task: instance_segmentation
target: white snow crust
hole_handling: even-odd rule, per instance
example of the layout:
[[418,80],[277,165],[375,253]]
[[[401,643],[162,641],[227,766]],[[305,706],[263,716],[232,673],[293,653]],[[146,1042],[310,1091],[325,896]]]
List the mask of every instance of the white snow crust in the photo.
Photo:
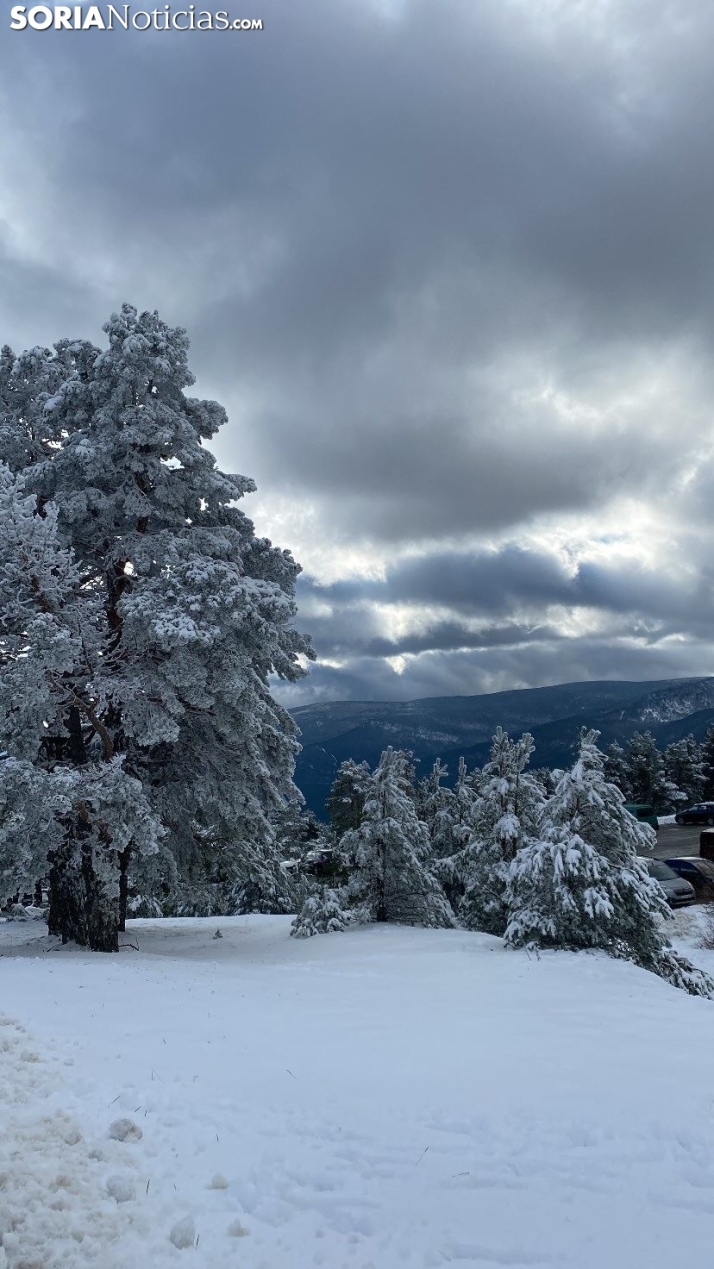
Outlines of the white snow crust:
[[[290,917],[222,918],[223,940],[213,940],[215,920],[131,921],[118,957],[59,947],[37,921],[0,924],[0,1247],[0,1269],[171,1269],[419,1269],[539,1266],[543,1269],[711,1269],[714,1234],[714,1101],[706,1069],[714,1044],[714,1003],[685,995],[647,972],[598,954],[547,953],[537,957],[505,949],[498,939],[462,931],[373,926],[347,930],[338,938],[290,939]],[[699,909],[677,915],[679,945],[703,967],[714,969],[714,954],[695,948]],[[141,1127],[142,1139],[114,1140],[109,1126],[124,1118]]]

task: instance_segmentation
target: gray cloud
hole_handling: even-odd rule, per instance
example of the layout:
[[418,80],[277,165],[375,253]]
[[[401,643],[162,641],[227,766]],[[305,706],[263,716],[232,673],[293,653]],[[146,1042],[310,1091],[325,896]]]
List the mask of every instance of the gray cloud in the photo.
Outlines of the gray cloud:
[[697,622],[710,628],[714,622],[714,569],[707,563],[673,576],[658,568],[628,563],[599,563],[587,559],[569,568],[555,554],[508,544],[501,549],[478,553],[440,552],[403,560],[389,569],[382,581],[351,579],[323,586],[308,577],[298,583],[304,598],[333,603],[338,611],[371,604],[408,604],[445,609],[474,618],[502,616],[518,611],[540,618],[554,605],[575,609],[596,608],[612,616],[622,614],[665,622],[667,630],[684,629]]
[[409,661],[401,673],[382,660],[357,657],[341,667],[318,662],[309,681],[278,689],[283,700],[291,707],[317,699],[385,700],[410,700],[422,697],[469,694],[592,679],[636,680],[696,676],[711,672],[711,646],[694,642],[658,647],[632,639],[609,638],[603,639],[558,640],[504,649],[450,653],[430,652]]
[[[233,424],[216,448],[222,463],[259,479],[255,512],[319,579],[327,548],[333,585],[303,584],[304,618],[323,656],[340,664],[318,666],[300,692],[373,695],[470,690],[575,677],[701,673],[711,664],[712,580],[707,533],[711,488],[714,171],[708,159],[714,104],[710,59],[714,11],[701,0],[676,11],[653,0],[570,6],[463,0],[407,0],[390,16],[367,0],[264,0],[261,36],[15,33],[0,49],[4,136],[0,143],[0,260],[2,337],[19,346],[74,333],[98,339],[100,322],[125,298],[189,326],[200,389],[227,401]],[[620,509],[631,559],[602,548]],[[384,583],[366,582],[356,574],[369,559],[384,569]],[[668,558],[657,568],[649,541],[656,528]],[[537,535],[558,539],[560,551],[532,545]],[[406,604],[413,612],[390,625],[388,612]],[[399,676],[384,658],[407,659]]]

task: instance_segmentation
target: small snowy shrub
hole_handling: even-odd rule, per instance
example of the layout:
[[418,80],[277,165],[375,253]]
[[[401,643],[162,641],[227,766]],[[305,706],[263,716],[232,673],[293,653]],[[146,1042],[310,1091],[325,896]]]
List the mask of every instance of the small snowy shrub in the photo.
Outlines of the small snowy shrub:
[[339,932],[346,929],[350,921],[350,915],[343,909],[341,892],[327,888],[308,896],[300,912],[293,922],[291,928],[291,934],[296,937],[309,937],[321,933]]

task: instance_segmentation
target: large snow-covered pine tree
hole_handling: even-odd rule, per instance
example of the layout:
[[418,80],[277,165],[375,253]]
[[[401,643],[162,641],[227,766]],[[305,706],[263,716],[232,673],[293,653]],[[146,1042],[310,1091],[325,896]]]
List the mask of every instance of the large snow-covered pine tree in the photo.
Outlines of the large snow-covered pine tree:
[[349,829],[356,828],[360,823],[366,795],[369,787],[370,771],[367,761],[358,763],[352,759],[346,759],[339,766],[326,802],[326,808],[332,829],[338,841]]
[[58,541],[56,507],[50,502],[39,509],[36,496],[27,492],[25,478],[0,465],[0,740],[5,756],[0,765],[0,804],[3,812],[0,833],[0,902],[18,888],[30,888],[51,869],[50,931],[100,950],[116,950],[119,916],[121,858],[129,847],[141,855],[156,851],[161,830],[138,781],[130,776],[101,719],[103,710],[97,672],[101,639],[101,599],[80,575],[71,552]]
[[678,806],[690,804],[698,801],[702,798],[706,784],[706,774],[701,745],[690,735],[672,743],[665,748],[663,756],[665,778],[676,792],[672,797],[673,803]]
[[290,795],[297,740],[293,719],[270,695],[270,675],[293,679],[304,672],[299,659],[312,656],[308,641],[294,630],[296,565],[290,554],[261,539],[236,503],[255,486],[249,479],[221,473],[204,444],[226,420],[221,406],[185,394],[193,379],[187,364],[186,332],[127,305],[105,325],[109,347],[102,351],[85,342],[67,342],[14,359],[5,351],[0,365],[1,441],[23,472],[27,488],[38,495],[40,510],[51,500],[56,506],[60,545],[73,551],[84,589],[98,601],[99,656],[92,668],[95,719],[80,717],[83,741],[101,731],[112,752],[124,755],[123,770],[140,781],[153,813],[164,827],[187,900],[195,887],[240,911],[257,892],[272,899],[283,885],[272,822]]
[[627,770],[628,796],[635,803],[652,805],[656,811],[662,812],[670,809],[678,803],[678,789],[668,778],[665,770],[664,759],[651,732],[637,733],[631,738],[625,751]]
[[507,889],[510,863],[522,845],[536,835],[544,797],[542,785],[526,769],[534,749],[533,737],[526,733],[518,741],[512,741],[502,727],[498,727],[494,736],[489,762],[484,765],[479,782],[479,794],[471,812],[471,833],[465,847],[452,861],[453,872],[461,878],[463,891],[457,914],[466,927],[497,935],[503,935],[508,920]]
[[672,916],[660,885],[649,876],[644,855],[652,849],[654,830],[636,820],[625,808],[623,795],[604,775],[604,756],[597,747],[598,731],[582,728],[578,761],[562,776],[544,811],[540,837],[524,843],[510,866],[509,881],[510,915],[505,937],[510,945],[577,949],[600,948],[617,957],[628,958],[696,994],[710,995],[714,984],[673,951],[663,934],[662,923]]
[[441,886],[429,868],[430,846],[428,828],[417,816],[412,778],[411,754],[388,747],[382,754],[379,764],[371,777],[359,826],[343,835],[341,846],[356,862],[347,889],[347,900],[359,921],[386,921],[437,927],[451,927],[454,923],[453,914]]

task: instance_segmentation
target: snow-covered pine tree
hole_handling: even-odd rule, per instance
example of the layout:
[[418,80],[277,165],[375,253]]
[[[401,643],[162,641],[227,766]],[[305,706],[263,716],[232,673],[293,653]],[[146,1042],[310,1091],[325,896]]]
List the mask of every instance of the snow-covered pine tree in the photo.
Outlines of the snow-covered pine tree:
[[708,726],[701,748],[704,782],[702,797],[706,800],[714,800],[714,726]]
[[389,747],[382,755],[377,768],[371,777],[359,827],[348,831],[342,839],[342,848],[354,857],[356,864],[346,890],[347,900],[359,922],[384,921],[448,928],[454,924],[453,914],[441,886],[429,869],[430,844],[427,827],[417,816],[412,775],[412,755]]
[[[270,674],[293,680],[304,672],[298,658],[312,656],[308,641],[293,629],[295,582],[299,569],[288,553],[255,536],[253,524],[236,505],[254,482],[219,472],[204,444],[226,420],[221,406],[185,395],[193,379],[187,364],[187,334],[127,305],[105,325],[110,347],[102,352],[85,343],[62,343],[52,354],[38,355],[13,396],[12,377],[27,360],[3,361],[3,435],[27,446],[26,480],[41,501],[56,501],[61,542],[74,550],[85,588],[101,598],[101,661],[94,676],[105,731],[113,750],[126,752],[125,769],[141,781],[156,815],[166,827],[187,900],[194,885],[205,885],[225,903],[243,906],[255,890],[274,896],[282,885],[272,820],[291,789],[297,738],[293,719],[269,694]],[[55,361],[66,367],[56,384]]]
[[455,790],[455,794],[459,807],[458,817],[461,823],[470,823],[472,816],[473,808],[480,794],[483,777],[483,771],[478,768],[473,768],[469,771],[466,761],[463,756],[460,756]]
[[522,846],[509,869],[509,919],[505,937],[512,946],[582,949],[600,948],[617,957],[627,958],[696,994],[711,995],[714,983],[674,952],[662,932],[662,921],[672,917],[660,885],[650,877],[640,853],[652,850],[654,831],[624,810],[624,799],[619,789],[605,778],[603,755],[597,747],[598,731],[582,728],[578,759],[571,770],[564,773],[544,810],[539,839],[532,838]]
[[454,790],[443,784],[448,774],[448,768],[437,758],[429,775],[420,781],[417,787],[417,810],[419,817],[428,827],[432,858],[439,859],[451,856],[463,846],[466,832],[459,816],[459,807]]
[[314,889],[307,897],[301,909],[291,926],[291,935],[302,938],[309,937],[322,933],[341,932],[347,928],[352,918],[352,914],[344,908],[344,892],[326,887]]
[[306,809],[303,797],[296,788],[294,796],[286,799],[283,806],[278,812],[274,820],[276,843],[279,855],[282,860],[302,861],[308,851],[315,848],[315,844],[323,840],[326,832],[325,826],[320,824],[312,812]]
[[652,734],[648,731],[644,733],[637,733],[631,738],[625,751],[629,785],[630,799],[635,803],[652,805],[656,811],[669,811],[677,802],[677,789],[666,777],[663,757]]
[[480,793],[472,812],[472,831],[466,846],[454,860],[454,869],[462,879],[463,891],[457,914],[467,928],[502,935],[505,931],[508,919],[507,894],[509,867],[518,850],[536,835],[544,798],[543,786],[526,769],[534,749],[533,738],[527,733],[514,742],[500,726],[494,735],[490,759],[481,772]]
[[476,796],[467,772],[465,761],[461,758],[456,786],[453,790],[441,783],[448,773],[446,767],[437,759],[430,774],[421,781],[417,788],[417,808],[419,817],[427,826],[430,841],[431,869],[440,882],[452,908],[455,909],[462,896],[463,888],[460,872],[454,863],[471,835],[473,806]]
[[156,851],[161,830],[136,780],[129,776],[102,720],[103,705],[98,680],[101,598],[80,576],[70,551],[58,542],[56,506],[47,502],[40,510],[35,494],[28,494],[24,477],[0,465],[0,746],[7,756],[0,764],[0,803],[4,812],[0,843],[0,899],[46,875],[49,861],[51,885],[50,930],[101,951],[118,948],[120,857],[129,847],[142,855]]
[[358,763],[352,759],[346,759],[339,766],[329,795],[326,802],[326,808],[332,830],[338,840],[349,830],[357,827],[361,821],[362,813],[370,779],[370,770],[366,761]]
[[545,798],[549,797],[554,791],[557,780],[555,777],[553,769],[547,767],[533,768],[529,774],[541,785]]
[[51,456],[61,438],[61,432],[56,430],[52,414],[44,408],[66,379],[76,372],[82,373],[87,362],[96,357],[98,350],[87,342],[63,340],[57,343],[52,350],[37,346],[16,357],[7,345],[0,350],[0,457],[13,473],[20,474],[36,463]]
[[676,799],[676,804],[690,804],[698,801],[703,797],[706,780],[706,775],[701,746],[695,741],[694,736],[690,735],[680,740],[672,743],[665,748],[663,757],[665,778],[673,788],[677,790],[679,795]]
[[607,780],[618,788],[626,800],[632,800],[632,794],[630,770],[627,756],[624,750],[617,741],[613,741],[605,750],[604,763],[604,772]]

